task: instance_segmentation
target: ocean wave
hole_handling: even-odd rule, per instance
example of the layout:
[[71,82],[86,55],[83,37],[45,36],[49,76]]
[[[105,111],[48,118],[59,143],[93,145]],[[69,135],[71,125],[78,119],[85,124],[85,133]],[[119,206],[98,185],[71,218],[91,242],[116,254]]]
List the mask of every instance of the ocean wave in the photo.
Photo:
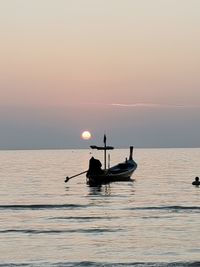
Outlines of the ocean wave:
[[139,207],[132,207],[124,208],[124,210],[166,210],[175,212],[182,211],[200,211],[200,207],[198,206],[181,206],[173,205],[175,206],[171,205],[173,206],[155,206]]
[[92,228],[88,229],[48,229],[44,230],[36,229],[8,229],[0,230],[0,234],[14,233],[27,234],[49,234],[74,233],[96,233],[113,232],[118,232],[123,229],[117,228],[113,229],[105,228]]
[[[0,210],[32,210],[51,209],[70,209],[83,208],[87,208],[90,206],[87,204],[40,204],[17,204],[15,205],[0,205]],[[128,207],[122,208],[120,209],[127,210],[162,210],[181,211],[195,211],[200,211],[200,207],[198,206],[183,206],[174,205],[170,206],[156,206],[136,207]],[[87,219],[93,219],[93,217],[88,217],[86,216]],[[58,219],[64,219],[64,217],[58,217]],[[81,216],[80,219],[83,219]]]
[[66,209],[83,208],[88,207],[88,205],[74,204],[18,204],[14,205],[0,205],[0,210],[4,209],[13,210],[30,210],[28,209],[32,210],[49,209]]
[[109,216],[61,216],[59,217],[50,217],[47,219],[52,220],[85,220],[83,221],[88,220],[86,221],[93,220],[98,220],[107,219],[111,220],[112,219],[116,219],[120,217],[112,216],[113,217]]
[[131,266],[138,267],[198,267],[200,266],[200,262],[198,261],[184,262],[173,262],[169,263],[165,262],[139,262],[119,263],[112,263],[100,262],[85,261],[81,262],[61,262],[53,263],[49,262],[29,263],[10,263],[0,264],[0,267],[24,267],[52,267],[86,267],[90,266],[97,267],[127,267]]

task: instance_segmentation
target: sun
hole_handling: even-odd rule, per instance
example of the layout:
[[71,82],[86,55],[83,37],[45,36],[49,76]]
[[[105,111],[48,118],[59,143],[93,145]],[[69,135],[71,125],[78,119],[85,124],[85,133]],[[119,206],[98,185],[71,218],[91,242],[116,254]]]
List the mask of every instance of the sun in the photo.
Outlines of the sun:
[[91,137],[91,133],[90,132],[86,130],[87,131],[83,131],[81,135],[82,139],[87,140],[89,140]]

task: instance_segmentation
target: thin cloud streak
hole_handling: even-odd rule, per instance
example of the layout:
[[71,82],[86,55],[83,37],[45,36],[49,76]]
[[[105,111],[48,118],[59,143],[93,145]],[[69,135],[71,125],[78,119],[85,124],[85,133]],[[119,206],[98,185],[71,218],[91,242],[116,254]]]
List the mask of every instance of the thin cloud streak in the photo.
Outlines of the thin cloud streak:
[[130,104],[116,103],[112,103],[114,104],[110,104],[113,106],[133,108],[139,108],[137,107],[146,108],[200,108],[200,105],[178,105],[164,104],[148,103],[138,103]]
[[83,103],[83,105],[87,105],[104,106],[109,106],[131,108],[200,108],[200,105],[186,105],[182,104],[176,105],[170,104],[166,104],[148,103],[134,103],[130,104],[122,103],[93,103],[89,102],[91,103]]

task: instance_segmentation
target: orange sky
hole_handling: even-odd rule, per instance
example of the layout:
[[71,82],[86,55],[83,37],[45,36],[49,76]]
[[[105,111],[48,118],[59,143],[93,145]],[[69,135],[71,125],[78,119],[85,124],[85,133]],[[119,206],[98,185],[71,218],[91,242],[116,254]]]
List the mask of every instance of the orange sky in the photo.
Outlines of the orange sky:
[[[200,78],[199,74],[200,64],[200,18],[199,14],[200,6],[200,1],[196,0],[94,0],[58,0],[2,0],[0,4],[0,33],[1,37],[0,48],[1,53],[0,68],[0,107],[48,109],[48,114],[50,108],[66,108],[70,106],[78,107],[72,111],[78,123],[79,113],[82,106],[87,104],[95,119],[99,116],[100,109],[95,104],[102,105],[101,113],[103,120],[107,116],[104,110],[104,104],[127,104],[134,105],[140,103],[151,109],[150,104],[163,106],[172,105],[196,106],[200,105]],[[142,110],[140,105],[140,112],[144,115],[146,111]]]

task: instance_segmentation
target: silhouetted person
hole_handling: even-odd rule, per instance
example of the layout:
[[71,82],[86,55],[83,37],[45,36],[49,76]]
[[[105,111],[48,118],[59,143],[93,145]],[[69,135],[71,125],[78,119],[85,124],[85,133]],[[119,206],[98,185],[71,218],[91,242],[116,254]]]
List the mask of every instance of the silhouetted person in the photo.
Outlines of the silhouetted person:
[[93,157],[92,156],[89,162],[89,169],[87,173],[87,175],[98,174],[102,174],[103,172],[103,170],[101,168],[102,164],[101,163],[98,159],[96,159]]
[[200,184],[199,177],[195,177],[195,181],[192,182],[192,186],[193,185],[199,186]]

